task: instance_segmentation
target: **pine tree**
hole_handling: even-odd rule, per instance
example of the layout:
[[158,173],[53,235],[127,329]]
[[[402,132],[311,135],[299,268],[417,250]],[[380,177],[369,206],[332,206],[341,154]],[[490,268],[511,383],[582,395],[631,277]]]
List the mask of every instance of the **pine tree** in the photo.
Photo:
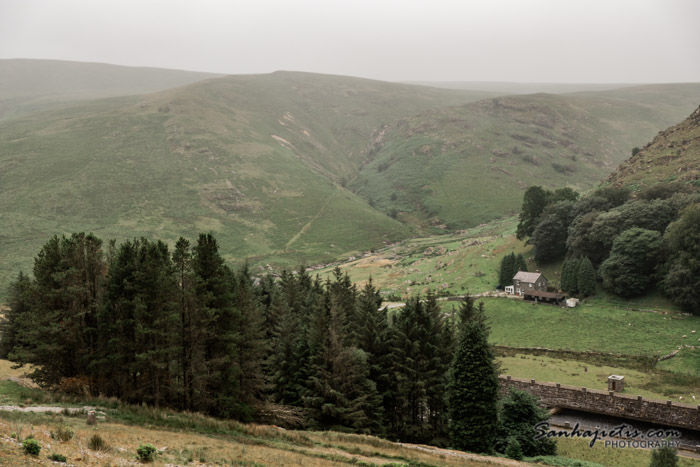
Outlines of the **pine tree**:
[[517,272],[522,271],[526,272],[528,271],[527,264],[522,254],[518,254],[516,257],[515,264],[513,270],[513,277]]
[[587,257],[583,257],[580,261],[577,273],[577,283],[579,292],[583,297],[594,295],[596,288],[596,273],[591,262]]
[[450,436],[454,447],[464,450],[486,453],[491,452],[495,441],[498,414],[497,405],[499,386],[494,356],[488,343],[489,330],[486,323],[482,303],[476,308],[472,299],[466,296],[458,312],[462,319],[456,353],[451,365],[448,392],[448,407],[450,423]]
[[262,399],[265,383],[263,370],[264,348],[263,334],[264,332],[262,311],[257,297],[254,293],[252,287],[252,280],[246,264],[242,269],[235,274],[234,302],[238,312],[238,331],[234,364],[239,377],[240,399],[241,403],[238,418],[248,420],[251,416],[257,402]]
[[540,407],[536,398],[527,392],[511,388],[507,395],[499,403],[499,426],[497,435],[496,450],[502,452],[511,457],[508,453],[508,448],[513,440],[517,441],[522,454],[527,457],[532,457],[542,455],[554,455],[556,451],[556,443],[548,438],[535,440],[536,431],[534,427],[540,422],[548,420],[550,416],[548,412]]
[[206,379],[206,391],[201,394],[208,400],[202,401],[209,411],[223,417],[235,417],[239,408],[240,396],[239,377],[236,366],[232,364],[236,357],[236,343],[239,337],[237,325],[239,318],[233,303],[233,273],[225,264],[218,250],[218,245],[212,234],[200,234],[196,245],[193,249],[193,269],[196,280],[195,292],[202,309],[203,320],[199,325],[205,329],[204,344],[204,367],[198,372],[196,377]]
[[382,422],[375,434],[384,434],[389,421],[384,418],[385,414],[391,409],[390,403],[393,384],[393,379],[391,375],[391,368],[390,343],[391,337],[386,308],[380,308],[382,300],[378,290],[374,287],[371,278],[362,290],[358,298],[357,316],[359,325],[357,339],[358,348],[366,353],[370,380],[373,381],[382,400]]
[[9,284],[8,299],[9,308],[4,317],[0,322],[0,358],[8,358],[15,359],[9,355],[23,342],[23,333],[26,323],[28,315],[31,311],[31,301],[33,292],[32,287],[32,282],[27,275],[20,272],[16,280]]
[[516,259],[515,254],[511,252],[511,253],[503,257],[500,267],[499,278],[499,283],[501,287],[509,286],[513,284],[514,270],[516,266]]
[[578,294],[578,270],[580,266],[580,259],[576,258],[569,258],[564,261],[561,272],[561,289],[568,294]]

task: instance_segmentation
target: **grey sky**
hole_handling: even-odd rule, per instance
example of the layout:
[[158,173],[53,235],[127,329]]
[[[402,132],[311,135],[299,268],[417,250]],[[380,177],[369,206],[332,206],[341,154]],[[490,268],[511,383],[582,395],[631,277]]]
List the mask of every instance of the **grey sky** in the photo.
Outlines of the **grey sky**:
[[694,0],[317,0],[0,0],[0,58],[46,58],[229,73],[265,73],[280,69],[349,75],[394,81],[508,81],[531,82],[700,82],[700,1]]

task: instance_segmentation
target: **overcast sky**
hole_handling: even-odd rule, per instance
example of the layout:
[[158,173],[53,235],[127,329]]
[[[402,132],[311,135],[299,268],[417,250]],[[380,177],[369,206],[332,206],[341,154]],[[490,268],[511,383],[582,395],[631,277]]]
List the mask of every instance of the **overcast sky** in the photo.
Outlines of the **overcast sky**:
[[700,82],[700,0],[241,0],[0,0],[0,58],[43,58],[231,73],[264,73],[282,69],[358,76],[393,81],[486,81],[600,83]]

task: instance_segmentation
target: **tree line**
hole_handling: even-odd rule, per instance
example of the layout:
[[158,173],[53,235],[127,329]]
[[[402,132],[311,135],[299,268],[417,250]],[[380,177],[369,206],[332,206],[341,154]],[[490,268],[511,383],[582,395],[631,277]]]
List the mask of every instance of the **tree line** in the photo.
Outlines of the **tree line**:
[[[626,298],[645,294],[656,284],[677,305],[688,311],[696,313],[700,310],[700,265],[696,260],[700,255],[700,194],[694,186],[675,182],[654,185],[634,194],[626,188],[614,187],[601,188],[582,198],[569,188],[550,191],[538,186],[529,187],[525,192],[516,236],[532,244],[536,261],[541,264],[565,258],[562,274],[562,288],[566,293],[589,295],[596,289],[590,285],[593,270],[605,289],[616,295]],[[583,287],[578,278],[583,273],[586,278]]]
[[[382,299],[371,279],[359,289],[338,269],[325,281],[310,276],[304,268],[254,279],[246,266],[235,271],[226,265],[212,234],[200,234],[195,245],[180,237],[172,251],[165,243],[144,238],[106,244],[90,233],[50,238],[35,258],[33,277],[20,273],[10,287],[10,308],[1,327],[0,353],[17,363],[34,365],[30,377],[44,387],[118,398],[126,402],[208,413],[220,417],[284,423],[312,428],[369,433],[403,441],[449,445],[481,452],[503,451],[519,437],[521,448],[532,455],[538,450],[553,451],[553,443],[532,447],[524,430],[509,428],[508,414],[499,409],[497,369],[487,339],[489,334],[482,305],[467,296],[455,316],[443,313],[434,294],[409,299],[402,310],[394,312],[380,307]],[[530,427],[545,417],[532,400],[534,418]]]

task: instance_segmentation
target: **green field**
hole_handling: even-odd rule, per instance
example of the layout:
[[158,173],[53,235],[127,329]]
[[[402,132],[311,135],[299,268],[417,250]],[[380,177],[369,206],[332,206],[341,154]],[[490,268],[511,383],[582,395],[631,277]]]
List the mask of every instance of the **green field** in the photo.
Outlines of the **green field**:
[[564,308],[505,298],[501,299],[485,298],[484,302],[487,315],[492,323],[491,339],[494,344],[515,347],[539,347],[580,351],[592,351],[630,355],[661,356],[669,353],[684,344],[697,345],[697,334],[692,334],[693,330],[700,331],[700,317],[673,313],[667,314],[626,310],[621,308],[584,302],[577,308]]

